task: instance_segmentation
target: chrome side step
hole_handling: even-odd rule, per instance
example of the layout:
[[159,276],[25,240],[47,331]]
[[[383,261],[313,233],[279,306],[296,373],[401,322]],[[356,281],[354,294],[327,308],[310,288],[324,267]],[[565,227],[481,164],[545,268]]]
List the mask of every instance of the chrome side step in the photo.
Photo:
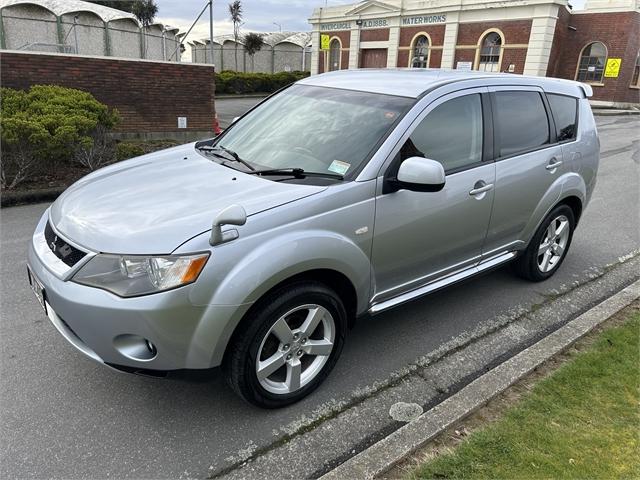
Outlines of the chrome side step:
[[453,284],[512,260],[518,254],[515,252],[509,252],[489,259],[473,267],[428,284],[385,301],[373,304],[369,310],[370,315],[376,314],[388,309],[402,304]]

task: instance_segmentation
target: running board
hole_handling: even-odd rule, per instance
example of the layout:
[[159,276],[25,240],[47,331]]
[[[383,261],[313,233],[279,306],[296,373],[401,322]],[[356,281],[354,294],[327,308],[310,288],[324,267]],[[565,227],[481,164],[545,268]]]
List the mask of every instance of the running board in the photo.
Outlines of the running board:
[[380,303],[373,304],[369,310],[370,315],[376,314],[393,307],[403,304],[412,300],[466,279],[473,276],[507,262],[513,259],[518,254],[515,252],[509,252],[490,259],[472,268],[467,269],[442,279],[387,300]]

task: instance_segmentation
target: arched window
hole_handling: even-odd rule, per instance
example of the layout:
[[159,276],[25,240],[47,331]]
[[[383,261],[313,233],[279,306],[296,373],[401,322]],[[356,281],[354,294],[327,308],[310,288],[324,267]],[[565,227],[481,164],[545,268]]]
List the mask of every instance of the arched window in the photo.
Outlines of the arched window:
[[640,50],[639,50],[637,55],[632,78],[631,86],[640,88]]
[[429,61],[429,46],[430,48],[429,38],[425,35],[419,35],[415,40],[412,46],[412,56],[410,64],[411,68],[427,68]]
[[500,66],[502,42],[502,36],[497,32],[489,32],[483,39],[480,45],[479,59],[478,66],[478,70],[490,72],[500,72]]
[[339,39],[335,38],[330,42],[329,57],[329,71],[335,71],[341,69],[341,44]]
[[593,42],[585,47],[581,53],[576,78],[578,81],[594,83],[601,83],[603,78],[604,71],[607,60],[607,50],[604,44],[600,42]]

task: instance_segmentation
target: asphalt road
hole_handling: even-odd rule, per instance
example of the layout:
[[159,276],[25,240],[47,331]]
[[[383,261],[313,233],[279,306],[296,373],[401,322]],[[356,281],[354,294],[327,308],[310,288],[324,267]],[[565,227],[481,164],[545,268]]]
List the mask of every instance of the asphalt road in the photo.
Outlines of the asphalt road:
[[535,285],[517,279],[505,268],[362,322],[352,330],[340,362],[323,386],[314,395],[289,408],[273,411],[258,410],[243,403],[227,387],[218,372],[209,377],[159,380],[116,373],[87,359],[66,343],[44,316],[25,280],[25,260],[27,245],[34,225],[47,204],[3,209],[0,214],[1,239],[0,400],[0,477],[5,478],[147,478],[206,477],[208,470],[245,449],[269,445],[282,428],[293,425],[324,404],[347,398],[354,390],[365,388],[478,324],[519,308],[527,308],[542,301],[545,297],[576,282],[585,281],[597,271],[640,248],[640,146],[638,117],[600,117],[598,121],[602,142],[602,160],[596,192],[582,220],[565,263],[554,279]]
[[232,123],[233,119],[242,115],[251,108],[264,99],[265,98],[255,98],[251,97],[247,98],[230,98],[220,97],[222,98],[217,98],[215,102],[216,110],[221,128],[225,129]]

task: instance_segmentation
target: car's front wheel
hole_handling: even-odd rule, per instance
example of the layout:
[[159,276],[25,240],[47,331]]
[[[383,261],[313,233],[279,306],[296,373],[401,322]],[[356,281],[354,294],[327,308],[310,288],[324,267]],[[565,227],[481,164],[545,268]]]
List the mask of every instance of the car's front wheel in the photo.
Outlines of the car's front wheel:
[[518,275],[530,281],[538,282],[550,278],[558,269],[564,260],[570,247],[575,227],[575,217],[571,208],[566,205],[559,205],[546,217],[534,235],[528,247],[520,257],[514,263],[515,270]]
[[249,403],[266,408],[278,408],[296,402],[310,393],[325,379],[335,364],[341,352],[346,332],[346,312],[340,297],[332,290],[323,284],[315,282],[302,282],[289,285],[274,292],[257,304],[241,325],[224,365],[228,381],[234,390]]

